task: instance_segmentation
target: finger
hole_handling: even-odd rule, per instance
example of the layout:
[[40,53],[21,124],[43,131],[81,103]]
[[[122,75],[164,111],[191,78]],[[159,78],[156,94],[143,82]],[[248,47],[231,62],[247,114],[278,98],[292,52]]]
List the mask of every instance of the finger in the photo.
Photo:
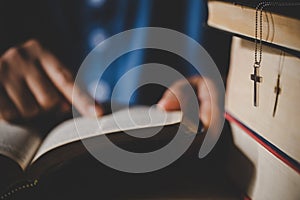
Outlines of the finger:
[[25,76],[25,80],[29,88],[32,92],[38,103],[43,110],[50,110],[60,103],[59,102],[64,98],[62,98],[57,90],[49,79],[45,73],[41,68],[40,63],[37,61],[33,63],[31,62],[27,62],[27,68],[29,69],[29,73]]
[[199,117],[206,128],[212,123],[212,119],[216,120],[216,116],[217,117],[221,114],[220,112],[220,108],[218,102],[219,101],[218,92],[215,87],[215,85],[213,81],[207,78],[203,78],[199,79],[197,84],[198,96],[200,103]]
[[176,93],[175,95],[171,90],[172,89],[168,89],[164,94],[162,98],[158,103],[158,106],[166,110],[179,110],[180,108],[180,103],[176,97]]
[[43,69],[53,84],[58,90],[67,100],[69,102],[73,104],[81,114],[89,116],[91,115],[95,115],[99,116],[102,115],[103,111],[100,105],[96,104],[95,103],[92,98],[90,98],[87,94],[83,93],[80,89],[75,86],[72,74],[67,70],[64,66],[56,57],[46,50],[42,48],[38,41],[34,40],[30,40],[22,46],[28,51],[32,58],[32,55],[38,57]]
[[177,81],[164,93],[164,94],[162,98],[158,103],[158,107],[159,106],[166,110],[179,110],[183,108],[188,106],[188,99],[194,95],[194,91],[193,93],[191,93],[190,86],[194,87],[190,84],[190,80],[185,79],[181,79]]
[[63,100],[60,104],[60,108],[59,109],[61,113],[65,114],[71,112],[71,106],[67,101]]
[[11,121],[15,120],[19,118],[19,114],[16,107],[14,105],[11,100],[8,96],[5,90],[1,85],[0,87],[0,119],[3,119],[7,121]]
[[209,101],[204,101],[206,102],[202,102],[200,103],[199,114],[199,119],[200,119],[202,123],[205,128],[208,128],[211,122],[212,113],[211,112],[211,102]]
[[100,105],[96,104],[92,98],[85,93],[79,88],[74,84],[73,76],[63,65],[60,61],[56,59],[53,55],[46,51],[44,51],[40,58],[41,63],[46,73],[53,83],[69,102],[73,104],[82,115],[89,116],[99,116],[103,115],[103,111]]
[[203,125],[206,129],[209,125],[211,120],[211,103],[210,98],[209,91],[206,85],[204,80],[202,78],[196,79],[198,78],[194,78],[195,86],[196,84],[198,97],[200,103],[199,112],[199,117],[202,122]]
[[6,90],[8,95],[18,110],[22,117],[26,118],[30,118],[35,116],[39,113],[40,109],[33,95],[27,86],[25,82],[21,80],[16,79],[14,80],[8,80],[10,81],[4,83],[4,86]]
[[[4,88],[8,96],[12,101],[17,109],[20,115],[24,117],[31,117],[35,115],[39,112],[39,108],[32,94],[28,88],[26,84],[22,78],[23,70],[25,65],[23,60],[19,53],[18,48],[11,48],[3,55],[2,60],[4,62],[6,71],[2,77],[1,75],[1,81]],[[14,70],[7,70],[12,69]],[[3,67],[3,62],[2,65]]]

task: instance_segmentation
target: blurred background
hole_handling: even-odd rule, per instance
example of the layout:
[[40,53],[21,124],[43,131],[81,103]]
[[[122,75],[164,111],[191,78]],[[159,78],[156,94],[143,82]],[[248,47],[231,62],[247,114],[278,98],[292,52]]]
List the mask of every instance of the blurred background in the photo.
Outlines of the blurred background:
[[[0,1],[0,22],[1,26],[0,37],[0,54],[4,53],[10,47],[21,44],[31,38],[37,39],[63,62],[75,74],[87,54],[100,43],[111,36],[126,30],[141,27],[162,27],[172,29],[184,33],[200,43],[213,58],[225,81],[229,56],[230,36],[207,27],[206,23],[207,17],[207,2],[199,0],[84,0],[77,1],[59,0],[38,0],[16,1]],[[121,76],[134,67],[147,63],[161,63],[172,67],[186,76],[196,73],[188,62],[178,56],[166,51],[150,49],[145,49],[130,52],[120,57],[113,62],[100,80],[95,75],[100,66],[98,62],[101,58],[97,59],[90,70],[85,72],[81,79],[82,86],[91,93],[97,88],[97,92],[95,97],[98,102],[110,101],[112,89]],[[159,100],[165,88],[157,85],[145,85],[137,91],[130,98],[130,104],[154,104]],[[135,86],[146,74],[138,71],[125,86],[118,92],[115,100],[123,104],[122,99],[126,99],[127,91]],[[132,39],[132,43],[142,43],[145,39],[146,35],[137,35]]]

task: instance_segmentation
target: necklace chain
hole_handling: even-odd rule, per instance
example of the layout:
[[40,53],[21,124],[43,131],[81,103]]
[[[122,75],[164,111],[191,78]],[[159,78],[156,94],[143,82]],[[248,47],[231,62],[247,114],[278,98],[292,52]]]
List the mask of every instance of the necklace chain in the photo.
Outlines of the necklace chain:
[[283,51],[281,51],[279,63],[278,74],[279,75],[281,76],[284,64],[285,52]]
[[[265,7],[272,6],[299,6],[300,4],[300,2],[280,2],[262,1],[264,2],[260,2],[256,7],[255,24],[255,42],[254,65],[256,67],[260,67],[260,65],[262,61],[262,42],[263,24],[263,10]],[[258,22],[259,24],[259,42],[258,39]],[[258,20],[258,12],[260,12],[259,17],[259,23]],[[259,50],[259,54],[258,56],[258,52]]]

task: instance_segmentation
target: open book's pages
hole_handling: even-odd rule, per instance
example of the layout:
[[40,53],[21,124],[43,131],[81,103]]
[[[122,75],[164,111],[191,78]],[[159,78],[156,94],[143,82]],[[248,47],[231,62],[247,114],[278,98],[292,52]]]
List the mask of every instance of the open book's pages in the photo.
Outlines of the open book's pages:
[[0,124],[0,154],[5,156],[17,162],[20,167],[24,170],[30,162],[34,156],[38,148],[42,141],[42,137],[40,136],[34,131],[27,128],[14,125],[1,121]]
[[73,142],[105,134],[146,128],[157,127],[161,127],[170,125],[180,123],[182,119],[182,115],[181,111],[166,112],[158,108],[142,106],[138,106],[118,111],[110,115],[104,116],[100,118],[95,119],[91,118],[76,118],[65,122],[60,125],[51,131],[45,139],[39,149],[32,161],[33,162],[47,152],[51,150],[67,144]]

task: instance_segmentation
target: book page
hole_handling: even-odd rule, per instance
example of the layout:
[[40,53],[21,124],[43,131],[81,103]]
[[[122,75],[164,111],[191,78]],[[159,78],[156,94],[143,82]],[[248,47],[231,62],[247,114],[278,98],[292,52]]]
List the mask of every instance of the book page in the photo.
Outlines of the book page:
[[0,154],[1,154],[13,160],[18,163],[23,170],[25,169],[32,159],[39,146],[40,145],[42,140],[40,136],[32,130],[28,129],[29,128],[22,127],[15,125],[10,124],[3,121],[0,121]]
[[140,106],[127,109],[121,110],[110,115],[104,116],[100,118],[96,119],[90,118],[77,118],[67,121],[60,125],[52,131],[45,139],[35,156],[32,162],[36,160],[42,155],[50,150],[58,147],[75,141],[105,134],[137,129],[154,127],[158,127],[175,124],[181,122],[182,118],[182,114],[181,111],[166,112],[158,108],[152,107]]

